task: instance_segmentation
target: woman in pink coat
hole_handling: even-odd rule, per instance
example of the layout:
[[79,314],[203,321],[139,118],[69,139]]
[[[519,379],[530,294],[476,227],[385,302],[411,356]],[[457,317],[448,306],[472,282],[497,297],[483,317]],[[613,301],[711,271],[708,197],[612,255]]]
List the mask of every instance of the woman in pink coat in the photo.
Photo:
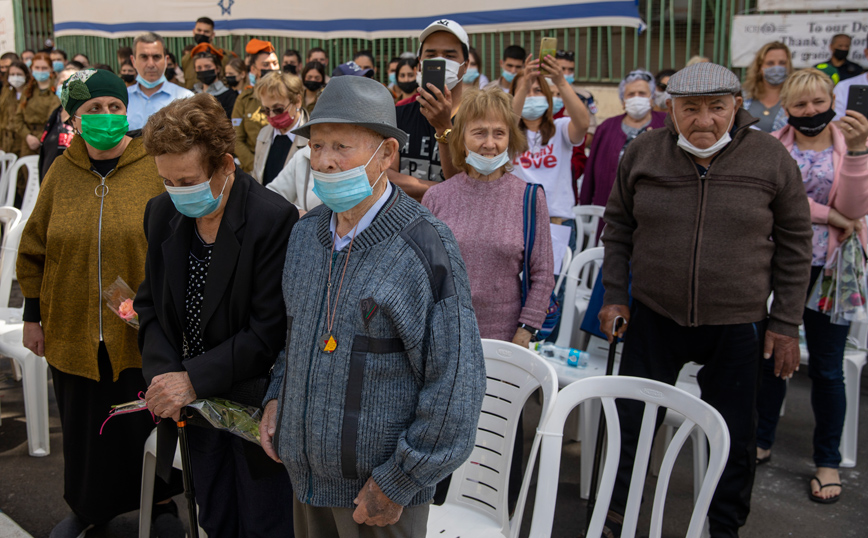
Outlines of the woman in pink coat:
[[[834,116],[833,81],[817,69],[805,69],[792,74],[782,87],[781,102],[788,115],[788,125],[772,134],[783,143],[800,167],[810,206],[814,232],[811,282],[810,290],[840,243],[856,232],[864,248],[868,239],[863,219],[868,212],[868,118],[855,111],[849,111],[839,124],[831,123]],[[811,478],[809,497],[812,501],[827,504],[838,501],[842,491],[838,469],[841,459],[839,448],[846,407],[843,377],[843,357],[849,326],[831,324],[829,315],[805,308],[803,321],[809,357],[809,375],[812,381],[812,404],[816,424],[813,437],[815,476]],[[763,379],[758,399],[757,464],[769,462],[780,409],[786,390],[786,381],[774,376],[772,360],[764,361]]]

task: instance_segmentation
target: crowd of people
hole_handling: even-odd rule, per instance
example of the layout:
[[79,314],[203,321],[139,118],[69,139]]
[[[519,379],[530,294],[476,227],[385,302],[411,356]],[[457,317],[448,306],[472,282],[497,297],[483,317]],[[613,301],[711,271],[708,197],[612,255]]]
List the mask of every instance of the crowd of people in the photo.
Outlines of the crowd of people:
[[[200,525],[210,536],[423,536],[430,502],[472,450],[486,381],[481,338],[497,339],[528,347],[550,314],[560,236],[574,252],[585,246],[574,205],[606,206],[599,231],[605,250],[601,328],[613,341],[613,320],[624,318],[621,373],[674,383],[685,362],[699,362],[702,394],[726,419],[733,447],[709,512],[711,536],[735,536],[746,521],[756,466],[769,461],[786,380],[799,367],[798,330],[804,324],[816,422],[810,500],[830,504],[842,496],[838,451],[845,410],[842,363],[848,328],[804,306],[806,296],[839,245],[853,234],[868,243],[868,118],[846,107],[848,87],[868,80],[848,58],[850,36],[834,36],[829,62],[795,71],[789,49],[778,41],[761,47],[743,82],[729,70],[697,56],[680,70],[632,70],[617,87],[624,113],[597,124],[595,96],[577,84],[573,50],[537,58],[517,44],[504,49],[497,77],[489,81],[464,29],[453,20],[436,20],[419,35],[419,48],[391,59],[379,83],[375,55],[363,49],[331,69],[325,49],[278,52],[270,42],[251,38],[242,55],[213,46],[214,22],[201,17],[179,62],[167,51],[162,37],[149,31],[118,51],[119,72],[59,50],[0,55],[0,150],[20,156],[39,154],[40,193],[20,242],[17,272],[24,300],[24,345],[50,364],[63,431],[64,497],[72,513],[53,530],[52,538],[76,537],[139,505],[141,448],[154,426],[147,413],[115,421],[99,432],[112,407],[142,394],[158,425],[158,475],[152,523],[161,538],[185,535],[172,496],[180,491],[180,477],[172,471],[178,421],[195,399],[259,393],[252,405],[262,407],[261,447],[226,432],[192,426],[188,435]],[[621,401],[623,451],[606,531],[619,537],[642,411]],[[101,293],[118,275],[136,291],[137,333],[106,307]],[[443,60],[444,85],[422,84],[425,60]],[[510,503],[522,474],[520,433],[510,481]]]

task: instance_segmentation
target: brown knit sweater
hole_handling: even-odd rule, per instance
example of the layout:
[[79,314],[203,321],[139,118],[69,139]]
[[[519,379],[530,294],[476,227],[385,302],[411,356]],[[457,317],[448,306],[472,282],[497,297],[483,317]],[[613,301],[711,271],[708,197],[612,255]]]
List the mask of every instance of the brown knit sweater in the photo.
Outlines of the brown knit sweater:
[[27,299],[38,298],[45,339],[45,356],[50,365],[67,373],[99,381],[97,355],[100,338],[100,312],[102,316],[102,333],[112,365],[114,381],[125,368],[141,368],[136,330],[126,324],[105,305],[100,293],[119,276],[135,291],[143,280],[147,245],[142,223],[146,202],[165,191],[153,159],[145,151],[141,139],[133,139],[123,153],[116,169],[107,175],[100,241],[100,198],[94,192],[102,179],[92,168],[82,137],[75,136],[71,145],[54,163],[43,180],[36,205],[25,227],[19,249],[17,272],[23,296]]
[[[632,271],[632,296],[656,312],[684,326],[752,323],[770,316],[768,330],[790,336],[798,336],[810,274],[812,232],[809,208],[799,169],[782,144],[768,134],[748,128],[756,120],[742,109],[737,112],[733,141],[714,157],[705,179],[701,178],[691,156],[676,145],[677,135],[670,117],[666,128],[648,132],[630,144],[620,164],[616,182],[606,208],[603,238],[605,249],[603,280],[606,291],[604,304],[628,304],[628,275]],[[775,291],[771,312],[767,315],[766,304],[771,291]]]

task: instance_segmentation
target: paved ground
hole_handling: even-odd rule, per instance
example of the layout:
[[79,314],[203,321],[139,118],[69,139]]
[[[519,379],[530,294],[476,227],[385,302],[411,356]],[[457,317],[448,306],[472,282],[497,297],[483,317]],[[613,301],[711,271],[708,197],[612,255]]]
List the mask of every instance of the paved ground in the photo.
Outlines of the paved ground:
[[[813,420],[809,402],[809,380],[803,370],[791,382],[785,417],[781,421],[773,461],[759,469],[754,490],[752,513],[740,536],[747,538],[762,537],[847,537],[862,538],[868,535],[868,490],[864,470],[868,464],[868,386],[863,377],[860,428],[862,435],[858,466],[842,472],[845,490],[840,502],[833,505],[820,505],[807,500],[808,482],[813,469],[810,457]],[[27,451],[21,384],[11,379],[11,361],[0,358],[0,409],[3,415],[0,430],[0,510],[35,538],[47,537],[53,525],[67,514],[68,510],[62,498],[62,438],[51,386],[51,455],[45,458],[30,458]],[[578,498],[580,443],[568,443],[564,452],[553,536],[570,538],[578,536],[585,523],[585,503]],[[664,537],[682,536],[686,530],[692,496],[692,469],[689,443],[677,464],[664,525]],[[89,538],[134,537],[137,533],[137,513],[133,512],[87,534]],[[528,449],[537,410],[529,409],[526,426]],[[646,535],[649,516],[645,513],[639,535]],[[650,498],[654,483],[650,479],[645,499]],[[3,521],[0,517],[0,537],[6,536]],[[183,497],[175,500],[183,508]]]

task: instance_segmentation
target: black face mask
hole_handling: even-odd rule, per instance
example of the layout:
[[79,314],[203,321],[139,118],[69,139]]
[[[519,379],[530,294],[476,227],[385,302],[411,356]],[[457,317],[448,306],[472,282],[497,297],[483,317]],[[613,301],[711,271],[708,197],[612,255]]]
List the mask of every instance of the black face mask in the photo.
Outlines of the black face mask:
[[210,69],[212,70],[197,71],[197,79],[201,82],[206,85],[210,85],[216,80],[217,76],[216,70]]
[[849,49],[835,49],[833,52],[833,57],[838,60],[846,60],[848,56],[849,52]]
[[167,81],[171,81],[175,79],[176,75],[175,69],[176,68],[172,67],[166,69],[165,73],[164,73],[167,80]]
[[405,94],[411,94],[415,92],[418,87],[418,84],[416,80],[411,80],[413,81],[397,82],[398,88]]
[[324,84],[323,82],[313,81],[304,81],[304,85],[308,90],[313,92],[317,91],[321,88],[322,88]]
[[127,83],[131,83],[135,81],[136,79],[136,75],[134,74],[122,74],[121,77],[122,80]]
[[226,76],[225,79],[226,85],[232,88],[234,88],[237,84],[237,77],[235,76]]
[[210,37],[206,35],[202,34],[194,34],[194,40],[196,44],[200,44],[210,42]]
[[295,74],[297,74],[297,66],[293,64],[285,64],[282,69],[284,73]]
[[261,69],[260,71],[260,75],[259,80],[261,80],[267,75],[276,70],[266,69]]
[[809,137],[814,137],[819,135],[828,125],[834,118],[836,114],[833,107],[826,111],[813,116],[803,117],[799,117],[789,116],[788,123],[802,134]]

